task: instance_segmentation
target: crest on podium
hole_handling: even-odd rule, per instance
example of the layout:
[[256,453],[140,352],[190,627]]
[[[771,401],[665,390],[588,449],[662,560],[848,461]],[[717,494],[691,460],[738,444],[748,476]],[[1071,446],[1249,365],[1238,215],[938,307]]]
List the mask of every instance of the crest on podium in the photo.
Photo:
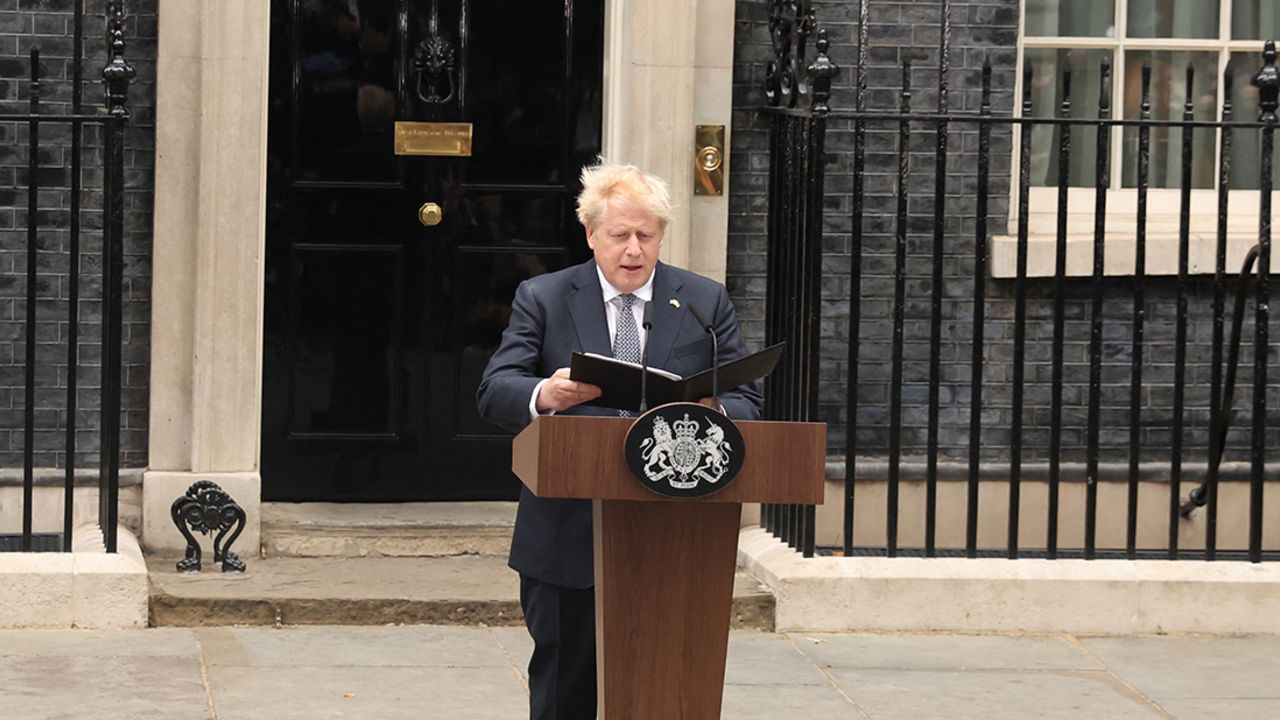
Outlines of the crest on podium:
[[731,483],[741,469],[745,455],[745,448],[741,434],[731,419],[703,405],[692,403],[671,403],[653,409],[638,418],[629,430],[625,445],[626,461],[633,474],[647,489],[664,496],[680,498],[701,497],[717,491]]

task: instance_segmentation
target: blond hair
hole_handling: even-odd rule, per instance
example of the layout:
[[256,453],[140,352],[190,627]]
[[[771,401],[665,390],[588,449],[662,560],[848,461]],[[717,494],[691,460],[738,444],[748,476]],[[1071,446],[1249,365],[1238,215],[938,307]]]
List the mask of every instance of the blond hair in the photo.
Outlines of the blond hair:
[[656,218],[664,230],[672,218],[672,204],[668,184],[659,177],[648,173],[635,166],[609,163],[602,160],[599,164],[583,168],[581,175],[582,191],[578,198],[577,217],[584,227],[593,230],[598,227],[611,203],[633,206],[648,212]]

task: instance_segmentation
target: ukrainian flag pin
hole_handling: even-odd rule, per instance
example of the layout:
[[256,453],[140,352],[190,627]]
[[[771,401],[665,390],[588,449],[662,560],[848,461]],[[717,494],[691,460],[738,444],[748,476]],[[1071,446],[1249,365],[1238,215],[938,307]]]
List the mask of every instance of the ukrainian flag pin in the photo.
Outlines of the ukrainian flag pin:
[[677,309],[681,307],[679,300],[675,298],[671,298],[669,301],[670,305]]

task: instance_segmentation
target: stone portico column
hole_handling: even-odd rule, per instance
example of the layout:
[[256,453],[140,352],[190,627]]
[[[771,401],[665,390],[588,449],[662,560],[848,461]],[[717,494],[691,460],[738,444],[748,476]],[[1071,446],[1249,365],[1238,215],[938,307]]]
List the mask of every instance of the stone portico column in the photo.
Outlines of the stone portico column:
[[156,181],[153,262],[151,401],[148,473],[144,477],[143,542],[150,550],[181,549],[186,545],[169,518],[169,505],[192,483],[206,478],[219,484],[248,511],[249,525],[233,549],[254,556],[259,545],[261,369],[269,5],[261,0],[160,0],[157,96]]
[[694,196],[695,124],[725,125],[725,155],[726,166],[732,103],[732,71],[735,8],[733,0],[607,0],[605,21],[604,124],[603,155],[612,161],[635,164],[670,181],[676,206],[674,220],[664,239],[663,260],[723,281],[726,265],[728,190],[720,197]]

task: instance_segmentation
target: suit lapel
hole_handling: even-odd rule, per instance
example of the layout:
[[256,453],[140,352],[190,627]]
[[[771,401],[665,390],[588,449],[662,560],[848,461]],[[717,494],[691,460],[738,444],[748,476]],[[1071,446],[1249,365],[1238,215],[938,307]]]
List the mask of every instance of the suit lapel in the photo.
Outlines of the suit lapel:
[[[573,281],[573,290],[565,298],[582,351],[608,355],[612,354],[601,288],[594,260],[580,265]],[[659,263],[655,270],[651,317],[652,327],[646,340],[648,363],[661,369],[666,367],[684,318],[688,314],[678,296],[683,283],[676,280],[664,264]],[[682,304],[678,308],[672,299]]]
[[682,285],[662,262],[656,266],[653,291],[651,319],[652,327],[646,340],[648,364],[665,369],[684,318],[688,314],[682,305],[678,308],[672,301],[682,302],[678,293]]
[[574,277],[572,290],[565,299],[575,328],[581,350],[610,356],[612,352],[603,302],[603,296],[594,261],[589,261],[580,265]]

